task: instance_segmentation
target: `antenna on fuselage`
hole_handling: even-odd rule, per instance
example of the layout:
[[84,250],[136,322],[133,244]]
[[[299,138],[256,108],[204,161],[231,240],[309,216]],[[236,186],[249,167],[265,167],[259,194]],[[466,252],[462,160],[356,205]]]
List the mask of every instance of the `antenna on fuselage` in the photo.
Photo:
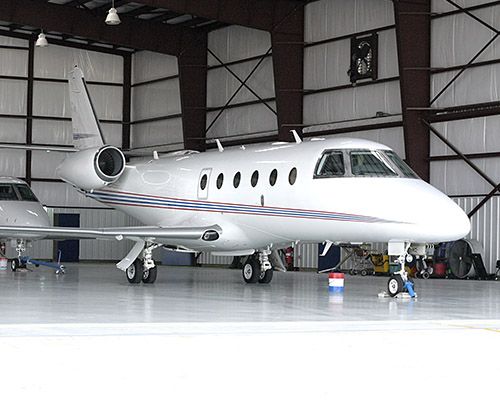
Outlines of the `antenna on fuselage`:
[[224,149],[219,139],[215,139],[215,141],[217,145],[219,152],[223,152],[224,150]]
[[302,143],[302,139],[301,139],[296,130],[292,130],[290,131],[293,135],[296,143]]

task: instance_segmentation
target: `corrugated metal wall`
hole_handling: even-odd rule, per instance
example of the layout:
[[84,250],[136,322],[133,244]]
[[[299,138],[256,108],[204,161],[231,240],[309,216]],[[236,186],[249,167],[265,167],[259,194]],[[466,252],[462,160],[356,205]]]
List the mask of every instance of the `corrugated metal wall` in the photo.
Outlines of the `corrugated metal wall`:
[[[471,232],[467,237],[479,241],[483,246],[485,251],[483,260],[486,268],[489,273],[494,273],[496,269],[496,262],[500,257],[500,245],[499,241],[500,237],[500,197],[496,196],[487,202],[485,206],[474,215],[471,221]],[[461,197],[453,199],[467,212],[470,212],[483,198],[475,196],[473,197]]]

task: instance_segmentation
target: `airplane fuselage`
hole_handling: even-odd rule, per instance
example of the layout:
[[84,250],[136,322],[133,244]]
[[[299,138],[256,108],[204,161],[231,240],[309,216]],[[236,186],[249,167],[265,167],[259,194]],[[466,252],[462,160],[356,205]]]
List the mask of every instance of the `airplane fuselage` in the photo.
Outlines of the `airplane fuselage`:
[[[282,247],[296,241],[307,242],[377,242],[400,241],[422,243],[456,240],[467,234],[470,228],[469,220],[460,208],[444,194],[420,179],[398,173],[385,176],[359,176],[347,161],[351,152],[359,150],[376,151],[390,151],[388,147],[372,142],[353,139],[326,139],[295,143],[280,143],[249,146],[245,148],[228,148],[224,152],[210,151],[203,153],[178,152],[153,160],[129,163],[117,182],[90,194],[93,198],[130,214],[145,224],[166,227],[220,225],[224,234],[215,242],[186,241],[180,244],[193,250],[225,253],[264,248],[270,245]],[[317,176],[318,163],[325,152],[330,150],[342,152],[346,161],[346,171],[340,176]]]

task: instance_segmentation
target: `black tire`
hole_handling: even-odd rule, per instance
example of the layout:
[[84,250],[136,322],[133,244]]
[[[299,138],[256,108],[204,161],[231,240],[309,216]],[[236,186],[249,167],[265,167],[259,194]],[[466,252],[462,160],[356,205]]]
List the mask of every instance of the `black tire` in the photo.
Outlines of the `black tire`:
[[392,297],[396,296],[398,293],[402,292],[404,287],[404,283],[402,277],[399,275],[395,275],[390,278],[388,282],[388,294]]
[[14,273],[20,266],[20,262],[18,258],[15,258],[11,260],[11,269]]
[[132,265],[126,270],[126,274],[128,282],[132,284],[136,284],[140,283],[143,277],[143,265],[142,260],[138,259],[136,259]]
[[258,282],[262,284],[266,284],[270,283],[273,277],[273,270],[272,268],[265,271],[266,272],[261,272]]
[[368,270],[366,269],[362,269],[361,271],[361,275],[363,276],[367,276],[368,272]]
[[254,257],[249,257],[245,263],[244,263],[242,271],[243,278],[246,283],[257,283],[260,277],[261,271],[260,264],[256,258]]
[[421,277],[424,279],[429,279],[430,277],[430,276],[429,272],[425,271],[424,270],[421,274]]
[[142,282],[146,284],[151,284],[155,282],[157,277],[157,267],[153,267],[153,268],[148,269],[143,272]]

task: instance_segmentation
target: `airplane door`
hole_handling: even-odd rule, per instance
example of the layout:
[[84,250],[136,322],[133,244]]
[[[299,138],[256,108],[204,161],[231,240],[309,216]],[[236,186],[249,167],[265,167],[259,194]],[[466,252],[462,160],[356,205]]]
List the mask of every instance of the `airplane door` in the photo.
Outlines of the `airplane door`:
[[211,168],[206,168],[208,169],[203,169],[200,174],[198,182],[198,199],[206,199],[208,198],[208,194],[210,179],[211,174],[212,170]]

